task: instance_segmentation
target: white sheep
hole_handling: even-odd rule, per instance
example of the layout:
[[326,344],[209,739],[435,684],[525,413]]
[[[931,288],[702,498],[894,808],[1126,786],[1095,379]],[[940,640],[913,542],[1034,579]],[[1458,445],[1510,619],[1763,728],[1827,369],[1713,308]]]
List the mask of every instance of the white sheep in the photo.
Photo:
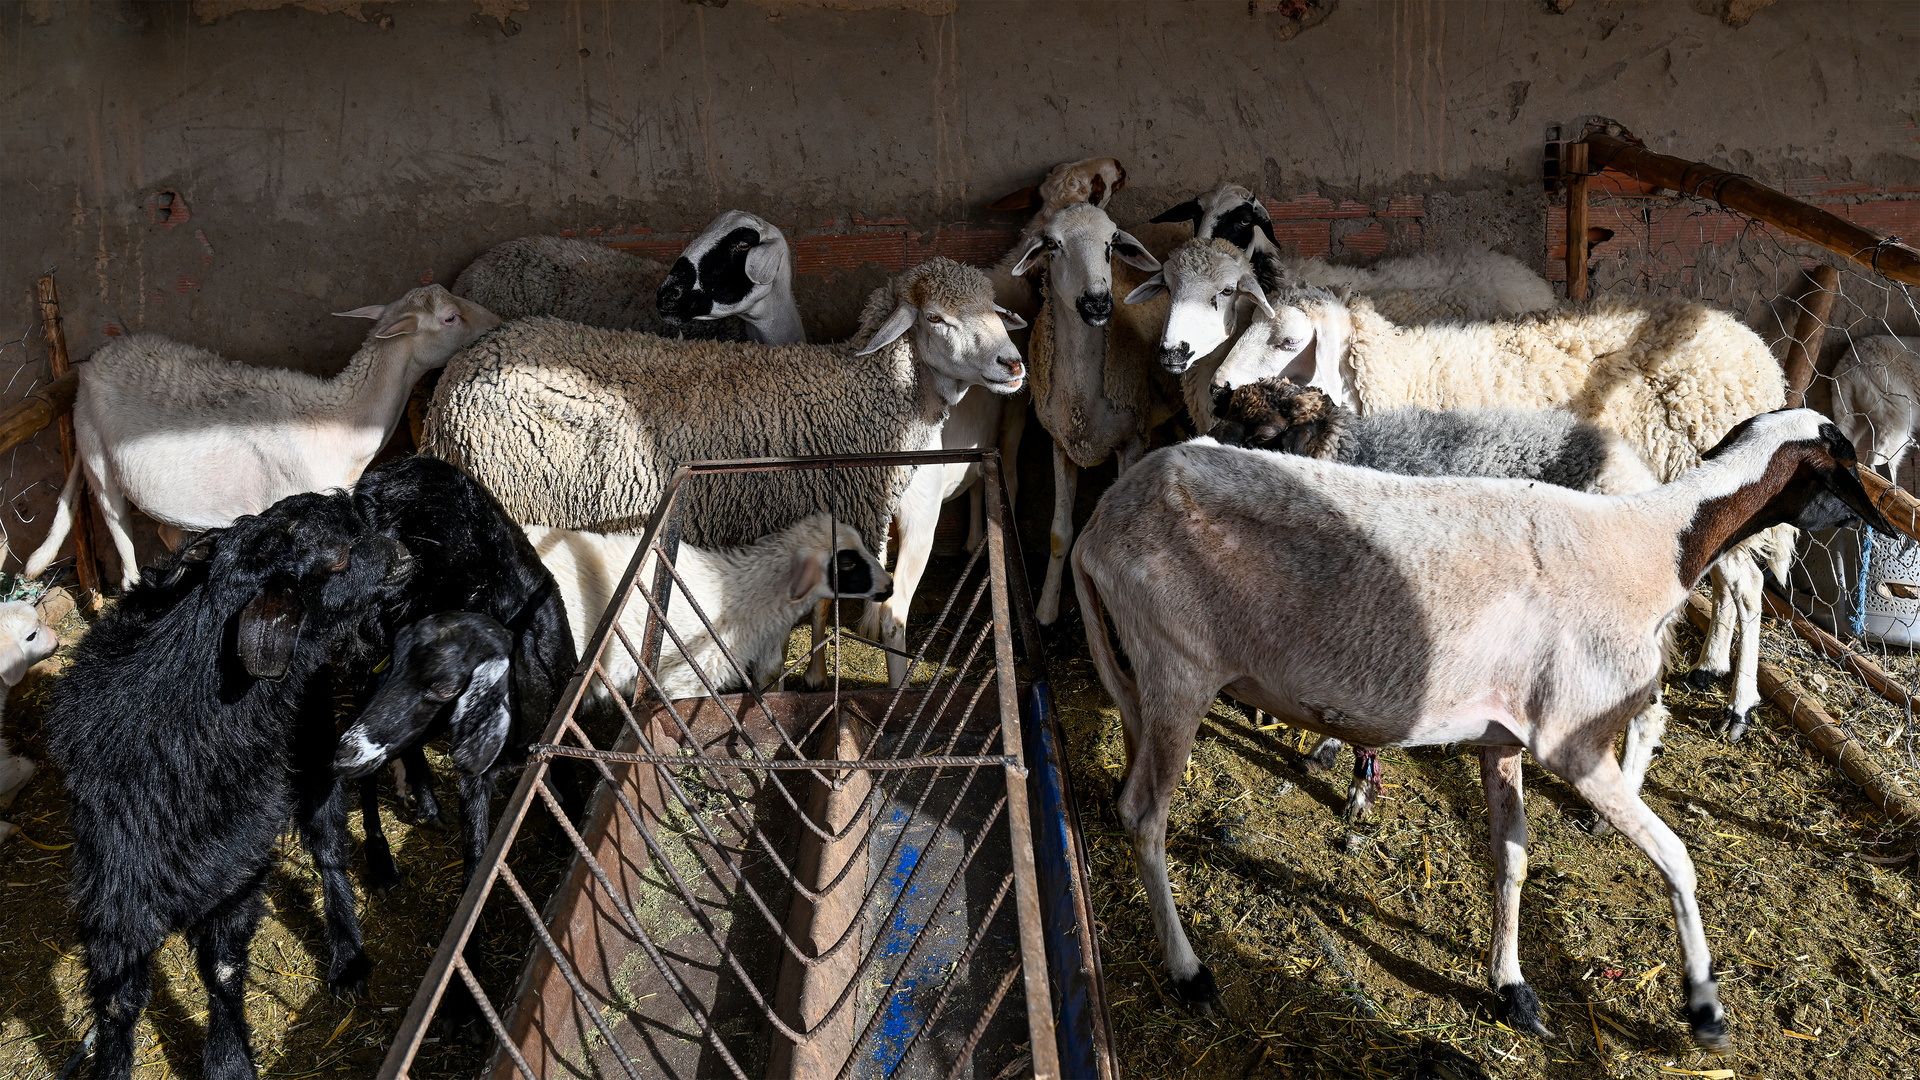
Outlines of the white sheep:
[[78,454],[60,495],[47,538],[28,560],[23,574],[34,579],[51,563],[71,526],[83,472],[120,557],[123,589],[138,581],[137,559],[129,530],[128,502],[159,522],[163,539],[175,547],[181,535],[225,526],[241,515],[257,514],[289,494],[349,487],[394,434],[414,383],[501,321],[481,305],[431,285],[412,290],[396,302],[337,314],[376,322],[365,342],[339,374],[328,380],[297,371],[236,363],[200,348],[145,332],[110,342],[77,367],[78,382],[72,411]]
[[1864,337],[1854,343],[1833,369],[1832,412],[1845,433],[1860,449],[1862,459],[1872,466],[1886,465],[1890,479],[1898,483],[1901,460],[1920,429],[1920,337],[1883,336]]
[[[762,689],[781,673],[789,631],[819,600],[844,599],[884,600],[891,594],[892,580],[850,525],[816,513],[746,547],[709,550],[681,543],[673,567],[686,592],[676,583],[667,602],[668,624],[686,647],[684,652],[664,636],[655,674],[670,699],[751,688]],[[634,534],[600,534],[527,525],[524,530],[560,588],[576,642],[589,643],[642,539]],[[639,676],[633,657],[617,638],[611,638],[599,662],[619,693],[631,695]],[[636,649],[642,648],[651,605],[637,592],[624,610],[620,625]],[[639,583],[651,591],[658,559],[650,557],[641,569]]]
[[[1496,322],[1400,326],[1380,315],[1365,296],[1343,300],[1324,289],[1303,286],[1271,295],[1272,317],[1260,314],[1230,349],[1211,381],[1216,392],[1280,376],[1321,388],[1337,403],[1364,414],[1406,404],[1438,409],[1512,406],[1562,408],[1628,440],[1661,479],[1677,478],[1742,418],[1782,406],[1785,382],[1779,364],[1758,336],[1725,312],[1683,300],[1599,301],[1584,306]],[[1760,698],[1756,680],[1763,567],[1783,581],[1795,535],[1785,527],[1767,532],[1713,569],[1716,614],[1693,679],[1701,683],[1734,669],[1730,652],[1734,627],[1740,632],[1740,653],[1731,705],[1722,720],[1731,738],[1741,737]]]
[[[792,290],[794,262],[790,246],[781,230],[765,219],[745,211],[733,210],[721,214],[681,252],[656,292],[659,315],[678,324],[738,317],[745,326],[747,340],[770,344],[800,343],[807,340]],[[558,311],[541,313],[570,318]]]
[[[425,434],[425,450],[463,466],[491,490],[518,523],[601,531],[632,531],[645,523],[680,464],[734,458],[915,451],[938,448],[949,409],[971,385],[1007,394],[1022,387],[1027,374],[984,273],[938,257],[892,278],[868,298],[858,345],[795,345],[678,341],[539,318],[511,322],[456,358],[439,384]],[[881,548],[890,515],[900,512],[901,540],[893,596],[879,608],[879,634],[888,646],[904,648],[907,609],[932,548],[943,470],[861,467],[761,475],[702,476],[683,492],[688,542],[708,548],[738,544],[775,532],[823,508],[855,527],[872,550]],[[906,661],[890,657],[890,676],[904,678]]]
[[[1568,784],[1651,859],[1665,879],[1683,953],[1688,1015],[1695,1040],[1714,1049],[1729,1043],[1686,847],[1636,793],[1611,752],[1613,741],[1659,686],[1665,631],[1708,566],[1744,539],[1770,526],[1832,527],[1858,516],[1880,532],[1893,533],[1855,476],[1854,450],[1830,420],[1808,409],[1755,416],[1739,425],[1696,467],[1665,486],[1639,495],[1603,496],[1522,480],[1408,477],[1291,455],[1224,447],[1204,438],[1156,452],[1108,489],[1073,553],[1075,580],[1094,663],[1125,725],[1128,772],[1116,809],[1129,835],[1176,997],[1202,1011],[1216,1004],[1217,987],[1182,931],[1166,869],[1166,818],[1201,720],[1222,689],[1288,723],[1364,745],[1411,746],[1462,743],[1478,747],[1489,809],[1495,891],[1488,973],[1514,1029],[1549,1035],[1519,962],[1520,897],[1527,866],[1521,751]],[[1105,626],[1108,617],[1133,670],[1122,670]]]
[[[7,690],[21,682],[32,665],[52,654],[59,646],[58,635],[33,604],[25,601],[0,602],[0,685],[0,735],[0,812],[10,808],[16,796],[35,774],[38,768],[31,760],[13,751],[4,736],[4,719]],[[12,822],[0,821],[0,846],[18,830]]]

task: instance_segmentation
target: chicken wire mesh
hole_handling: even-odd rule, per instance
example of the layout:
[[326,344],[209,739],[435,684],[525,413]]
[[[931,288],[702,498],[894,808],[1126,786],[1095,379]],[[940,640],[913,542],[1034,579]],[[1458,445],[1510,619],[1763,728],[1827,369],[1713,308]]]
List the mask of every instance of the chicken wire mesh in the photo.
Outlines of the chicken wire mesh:
[[[1684,297],[1731,311],[1768,342],[1783,362],[1797,337],[1819,341],[1805,404],[1830,415],[1858,445],[1861,459],[1886,475],[1896,463],[1901,487],[1920,491],[1914,434],[1920,415],[1920,300],[1913,287],[1877,274],[1846,257],[1699,196],[1652,189],[1606,174],[1590,188],[1588,217],[1590,230],[1589,296],[1596,298]],[[1768,586],[1790,596],[1795,609],[1884,668],[1897,684],[1912,689],[1920,671],[1920,543],[1847,528],[1800,536],[1791,581]],[[1761,655],[1818,694],[1878,764],[1891,791],[1910,796],[1920,793],[1920,736],[1909,704],[1895,704],[1857,675],[1836,664],[1779,618],[1765,619]],[[1832,267],[1833,285],[1823,286],[1815,271]]]
[[[72,556],[61,559],[40,581],[28,582],[17,576],[24,560],[40,542],[46,527],[46,514],[33,508],[49,506],[57,491],[58,480],[35,474],[44,472],[45,454],[30,439],[5,451],[4,465],[0,467],[0,501],[6,508],[0,512],[0,542],[11,559],[0,559],[0,601],[38,598],[50,582],[71,574]],[[0,400],[19,402],[51,382],[38,317],[16,308],[11,329],[0,334]]]
[[[693,654],[668,613],[682,604],[710,634],[713,626],[677,569],[680,491],[704,475],[796,468],[893,467],[908,457],[696,464],[672,484],[584,654],[580,670],[520,782],[380,1075],[592,1076],[755,1077],[1060,1077],[1062,1050],[1072,1075],[1112,1075],[1077,831],[1047,719],[1041,660],[992,450],[911,455],[910,461],[977,461],[988,478],[988,542],[964,563],[925,630],[915,629],[909,677],[898,688],[885,685],[885,647],[831,622],[825,638],[791,651],[781,679],[738,693],[719,693],[725,676],[743,674],[730,653],[696,697],[666,697],[659,657]],[[477,1018],[496,1048],[484,1062],[434,1045],[453,1028],[435,1018]],[[551,781],[570,764],[602,782],[583,820],[569,818]],[[829,663],[825,691],[781,690],[819,655]],[[639,676],[631,690],[613,683],[607,649],[631,657]],[[627,609],[645,616],[639,634],[620,619]],[[516,937],[525,962],[511,980]],[[555,874],[556,852],[571,864]]]

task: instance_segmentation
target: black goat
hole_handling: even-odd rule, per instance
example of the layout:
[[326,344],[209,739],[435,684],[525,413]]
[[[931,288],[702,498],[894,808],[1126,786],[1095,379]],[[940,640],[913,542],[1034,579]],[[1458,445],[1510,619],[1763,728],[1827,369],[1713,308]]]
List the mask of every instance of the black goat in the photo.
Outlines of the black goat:
[[[487,616],[460,610],[429,616],[402,629],[393,642],[392,665],[371,701],[341,738],[333,765],[344,779],[368,777],[393,756],[416,748],[444,732],[451,732],[451,757],[459,773],[464,842],[464,878],[470,881],[489,840],[489,809],[497,777],[513,765],[504,751],[515,731],[508,672],[515,639],[503,625]],[[519,746],[538,735],[521,732]]]
[[369,972],[346,868],[349,850],[341,786],[331,770],[334,739],[328,661],[363,648],[368,619],[399,590],[413,562],[404,547],[372,530],[345,494],[299,494],[208,534],[143,572],[142,579],[77,645],[74,666],[56,687],[47,723],[52,754],[65,773],[73,834],[72,889],[94,1014],[94,1078],[129,1077],[135,1026],[149,998],[151,957],[173,929],[186,932],[210,997],[203,1074],[216,1080],[254,1077],[244,1009],[248,946],[262,913],[261,898],[277,839],[293,816],[322,878],[331,958],[327,980],[337,991],[358,992]]
[[[561,594],[527,538],[487,489],[458,466],[430,457],[414,455],[370,471],[356,485],[354,499],[360,511],[374,528],[405,545],[416,561],[416,572],[404,593],[383,612],[390,638],[401,628],[440,612],[465,611],[492,617],[513,637],[508,655],[513,716],[512,735],[501,750],[491,776],[523,765],[527,746],[539,737],[573,672],[577,656]],[[379,824],[375,799],[377,777],[369,773],[360,780],[369,887],[381,893],[397,885],[399,876]],[[400,756],[421,818],[438,813],[417,743]],[[570,812],[577,812],[582,801],[574,769],[555,769],[555,780]],[[375,680],[370,670],[360,673],[358,701],[372,698]],[[463,806],[470,835],[475,814]],[[478,814],[484,836],[486,806]]]

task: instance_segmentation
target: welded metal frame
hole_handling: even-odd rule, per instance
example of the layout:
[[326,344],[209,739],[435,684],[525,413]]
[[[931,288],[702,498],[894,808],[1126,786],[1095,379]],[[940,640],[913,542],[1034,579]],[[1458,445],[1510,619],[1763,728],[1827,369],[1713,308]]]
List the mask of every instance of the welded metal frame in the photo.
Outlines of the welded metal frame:
[[[574,1013],[608,1046],[619,1046],[547,921],[509,865],[507,855],[536,801],[545,806],[573,848],[573,865],[561,889],[595,890],[618,914],[611,929],[636,941],[731,1075],[748,1078],[702,1005],[680,981],[578,824],[568,820],[546,778],[556,758],[589,764],[603,779],[591,821],[633,827],[772,1029],[796,1046],[804,1045],[853,998],[859,975],[871,962],[851,927],[824,953],[806,955],[733,857],[721,857],[780,939],[784,963],[811,967],[833,960],[851,940],[859,965],[827,1015],[804,1032],[793,1029],[761,993],[666,858],[614,767],[648,778],[657,791],[693,808],[674,771],[749,771],[774,787],[820,844],[846,841],[861,818],[853,815],[837,833],[820,827],[798,808],[808,797],[807,781],[836,793],[857,782],[870,794],[882,792],[883,777],[912,771],[925,779],[916,816],[943,774],[966,776],[939,827],[951,820],[974,781],[1001,772],[999,797],[935,906],[939,911],[984,843],[1005,844],[1011,869],[896,1065],[937,1019],[1011,892],[1020,947],[951,1068],[958,1076],[1020,975],[1034,1077],[1116,1076],[1077,818],[1061,755],[1065,742],[1049,705],[1044,663],[996,450],[702,462],[680,468],[671,482],[500,820],[380,1070],[381,1077],[405,1077],[455,976],[472,994],[497,1043],[495,1075],[538,1077],[511,1032],[512,1022],[486,998],[463,954],[494,886],[504,883],[535,937],[519,986],[524,996],[539,962],[565,981]],[[850,697],[840,689],[837,645],[832,690],[826,708],[791,734],[768,702],[784,695],[759,690],[691,699],[663,701],[654,672],[663,646],[681,644],[665,617],[669,604],[691,602],[673,565],[681,533],[680,492],[692,477],[732,473],[940,465],[975,462],[986,485],[987,537],[911,658],[918,670],[940,630],[953,631],[928,686],[866,692],[888,700],[870,741],[854,756],[808,757],[806,750]],[[622,717],[624,750],[596,747],[576,719],[595,679],[606,686]],[[730,788],[731,811],[783,872],[789,887],[815,904],[849,875],[850,859],[833,883],[810,890],[780,856]],[[615,639],[633,656],[642,674],[630,700],[616,689],[599,659]],[[727,722],[721,733],[747,756],[711,755],[685,714],[717,709]],[[635,602],[648,604],[646,627],[637,645],[620,625],[621,612]],[[847,1077],[882,1016],[877,1005],[837,1074]],[[918,740],[911,753],[872,757],[883,735]],[[1031,799],[1043,807],[1044,864],[1036,861]],[[944,747],[930,747],[938,724],[957,707],[962,711]],[[968,731],[976,706],[990,698],[999,722]],[[764,745],[747,732],[744,717],[768,723],[777,739]],[[859,898],[858,917],[884,900],[877,878]],[[923,927],[897,971],[905,971],[932,938]],[[808,656],[855,635],[836,626]],[[966,638],[972,638],[949,686],[940,683]],[[658,554],[650,590],[639,583],[649,554]],[[991,616],[975,634],[972,627],[984,593]],[[797,794],[776,778],[804,772]],[[875,817],[869,812],[858,845],[871,842]],[[1027,680],[1022,687],[1014,642],[1017,629]],[[716,853],[726,846],[702,823],[698,826]],[[973,595],[958,624],[948,622],[968,591]],[[624,1052],[612,1054],[629,1076],[639,1076]],[[985,731],[977,746],[955,746],[955,740]],[[961,680],[979,664],[987,665],[973,684]],[[907,893],[896,887],[888,919]]]

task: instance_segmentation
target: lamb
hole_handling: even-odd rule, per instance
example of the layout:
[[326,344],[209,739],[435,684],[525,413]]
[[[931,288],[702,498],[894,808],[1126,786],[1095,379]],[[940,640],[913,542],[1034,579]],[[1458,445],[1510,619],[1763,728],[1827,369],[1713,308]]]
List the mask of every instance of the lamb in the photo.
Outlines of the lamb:
[[[1027,374],[982,272],[938,257],[895,277],[868,298],[858,344],[773,346],[673,341],[537,318],[513,322],[456,358],[437,390],[425,437],[426,452],[462,465],[493,492],[516,522],[570,529],[630,532],[641,527],[683,462],[753,457],[912,451],[937,448],[949,407],[972,385],[1006,395],[1022,387]],[[892,595],[877,615],[883,642],[904,649],[907,608],[929,556],[939,503],[940,468],[863,467],[763,475],[700,477],[682,492],[689,544],[723,547],[767,535],[823,509],[854,526],[870,549],[878,549],[895,508],[901,511],[901,542]],[[905,661],[890,658],[890,677],[904,678]]]
[[1885,335],[1858,339],[1833,369],[1833,413],[1844,431],[1872,465],[1886,465],[1890,479],[1897,484],[1901,460],[1920,428],[1920,338]]
[[[1201,718],[1220,690],[1300,726],[1366,745],[1478,744],[1491,818],[1495,896],[1489,975],[1514,1029],[1548,1034],[1518,961],[1519,898],[1526,866],[1520,751],[1566,782],[1651,858],[1666,880],[1680,936],[1693,1038],[1714,1049],[1729,1043],[1695,895],[1696,875],[1683,843],[1635,794],[1610,750],[1615,736],[1652,699],[1662,668],[1662,635],[1707,567],[1739,542],[1770,526],[1831,527],[1855,518],[1891,535],[1855,474],[1854,448],[1830,421],[1811,410],[1786,410],[1743,421],[1681,478],[1641,495],[1603,496],[1517,480],[1404,477],[1295,456],[1224,447],[1204,438],[1153,453],[1106,492],[1073,553],[1075,580],[1098,673],[1123,715],[1130,768],[1116,810],[1129,833],[1175,993],[1198,1010],[1211,1010],[1218,991],[1179,925],[1166,867],[1165,820]],[[1107,636],[1106,615],[1134,670],[1123,672]]]
[[[673,635],[663,640],[657,669],[658,689],[669,699],[762,688],[781,674],[788,632],[816,601],[838,598],[883,601],[892,593],[892,579],[852,527],[820,512],[745,547],[709,551],[682,542],[674,561],[676,583],[666,606]],[[557,581],[577,640],[587,642],[612,600],[640,542],[640,536],[594,534],[529,525],[525,532]],[[631,696],[640,674],[628,649],[612,637],[598,661],[614,691]],[[640,647],[651,606],[638,594],[628,603],[620,624],[635,647]],[[656,561],[649,557],[639,579],[651,590]]]
[[[629,255],[590,240],[547,236],[526,237],[503,243],[482,254],[457,277],[453,289],[509,319],[543,316],[609,329],[637,330],[671,338],[741,340],[782,343],[805,340],[791,292],[792,255],[783,232],[756,215],[736,210],[721,214],[672,262]],[[736,315],[740,322],[721,321]]]
[[[1727,313],[1681,300],[1610,301],[1498,322],[1400,326],[1381,316],[1364,295],[1343,300],[1318,287],[1300,287],[1271,295],[1272,318],[1259,314],[1231,348],[1212,380],[1214,392],[1278,376],[1324,390],[1336,403],[1363,413],[1405,404],[1444,409],[1503,406],[1563,408],[1626,439],[1661,479],[1672,480],[1698,462],[1700,453],[1743,417],[1782,406],[1785,394],[1782,370],[1760,338]],[[1713,569],[1715,618],[1691,679],[1698,685],[1732,670],[1731,642],[1736,624],[1742,640],[1732,699],[1718,725],[1735,741],[1743,735],[1760,698],[1756,680],[1763,567],[1784,581],[1795,534],[1786,528],[1771,530]]]
[[[57,632],[45,622],[37,608],[24,600],[0,603],[0,685],[0,725],[4,722],[6,691],[21,682],[32,665],[52,654],[60,646]],[[38,769],[31,760],[14,752],[0,732],[0,811],[8,809],[19,792],[31,779]],[[19,830],[12,822],[0,821],[0,846]]]
[[64,771],[73,834],[72,891],[93,1011],[94,1077],[125,1079],[131,1074],[135,1027],[149,998],[152,957],[173,930],[186,932],[209,995],[204,1075],[225,1078],[254,1076],[245,1011],[249,944],[263,911],[262,895],[285,822],[293,816],[322,880],[331,955],[327,980],[336,992],[357,993],[369,973],[347,870],[346,802],[331,768],[335,740],[328,663],[337,656],[364,656],[362,630],[412,569],[406,548],[368,528],[344,493],[304,493],[208,533],[144,571],[141,581],[76,646],[74,664],[56,686],[47,720],[52,756]]
[[233,363],[205,350],[146,332],[112,341],[80,366],[72,415],[79,452],[58,499],[48,537],[27,561],[23,576],[36,579],[51,563],[72,525],[83,472],[119,554],[122,586],[130,590],[138,579],[138,564],[129,530],[128,502],[160,522],[162,538],[175,548],[183,535],[223,527],[240,516],[260,513],[288,495],[350,486],[393,435],[415,382],[500,322],[492,312],[435,284],[412,290],[398,301],[338,314],[376,322],[366,341],[337,377],[323,379],[300,372]]

